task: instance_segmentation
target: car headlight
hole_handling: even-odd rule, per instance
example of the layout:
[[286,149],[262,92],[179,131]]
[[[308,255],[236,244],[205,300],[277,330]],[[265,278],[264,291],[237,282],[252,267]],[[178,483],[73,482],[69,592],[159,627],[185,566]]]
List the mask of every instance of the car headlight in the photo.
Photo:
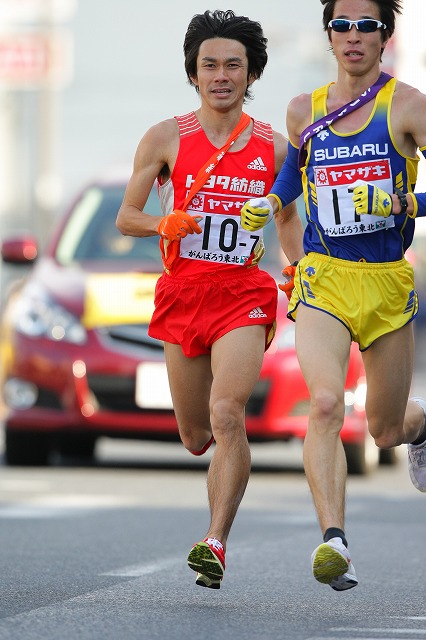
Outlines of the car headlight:
[[14,326],[17,331],[29,337],[44,337],[56,342],[64,341],[76,344],[81,344],[85,342],[87,338],[86,331],[77,318],[63,307],[52,300],[46,295],[42,295],[40,291],[36,296],[32,291],[29,295],[23,294],[17,302],[14,311]]

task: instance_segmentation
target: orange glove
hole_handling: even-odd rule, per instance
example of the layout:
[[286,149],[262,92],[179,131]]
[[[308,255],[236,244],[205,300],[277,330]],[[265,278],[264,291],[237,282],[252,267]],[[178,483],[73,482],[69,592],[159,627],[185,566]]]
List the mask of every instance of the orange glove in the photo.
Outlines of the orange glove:
[[285,281],[284,285],[279,283],[278,288],[284,292],[289,300],[290,300],[294,286],[294,278],[297,267],[297,261],[291,265],[288,265],[282,272],[283,277],[284,275]]
[[196,233],[198,234],[202,232],[201,227],[197,224],[197,220],[201,220],[201,216],[195,217],[181,210],[174,210],[174,211],[162,219],[157,228],[158,234],[169,241],[178,240],[184,237],[188,234]]

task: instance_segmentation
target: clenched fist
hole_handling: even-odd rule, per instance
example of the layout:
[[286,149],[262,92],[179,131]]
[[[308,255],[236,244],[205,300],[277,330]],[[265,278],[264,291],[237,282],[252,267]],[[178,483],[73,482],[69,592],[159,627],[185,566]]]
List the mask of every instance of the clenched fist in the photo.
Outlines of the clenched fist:
[[297,261],[291,265],[288,265],[282,272],[283,277],[284,275],[285,280],[284,284],[279,284],[278,288],[286,294],[288,300],[290,300],[294,287],[294,277],[296,272],[297,266]]
[[391,196],[380,188],[368,183],[365,183],[354,186],[352,198],[355,206],[355,210],[357,214],[370,214],[383,217],[387,217],[392,214],[393,205]]
[[157,228],[158,234],[169,241],[178,240],[184,237],[188,234],[193,234],[194,232],[198,234],[203,231],[196,221],[203,219],[200,217],[194,217],[183,211],[179,210],[174,210],[173,212],[163,218]]
[[252,199],[246,202],[241,209],[241,226],[248,231],[256,231],[262,228],[273,219],[274,212],[272,206],[266,197]]

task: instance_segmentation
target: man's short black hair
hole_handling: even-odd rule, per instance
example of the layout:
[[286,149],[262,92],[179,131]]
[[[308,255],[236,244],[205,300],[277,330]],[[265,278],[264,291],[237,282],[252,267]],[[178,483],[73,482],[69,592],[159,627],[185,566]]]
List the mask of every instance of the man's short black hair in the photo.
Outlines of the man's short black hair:
[[[255,22],[244,16],[238,16],[231,10],[224,11],[218,10],[212,11],[208,10],[201,14],[194,15],[190,22],[185,36],[183,48],[185,59],[185,69],[190,85],[195,86],[191,78],[197,77],[197,60],[201,44],[207,39],[222,38],[237,40],[245,47],[248,60],[248,78],[256,79],[260,78],[266,65],[268,58],[266,50],[267,44],[267,39],[264,35],[260,22]],[[246,99],[251,98],[250,86],[248,83],[245,94]]]
[[[370,0],[373,2],[379,7],[380,13],[380,21],[386,25],[386,30],[384,34],[386,33],[389,39],[393,34],[395,29],[396,14],[402,14],[402,0]],[[324,4],[323,17],[323,27],[325,31],[329,31],[328,24],[333,18],[334,8],[337,0],[321,0],[322,4]]]

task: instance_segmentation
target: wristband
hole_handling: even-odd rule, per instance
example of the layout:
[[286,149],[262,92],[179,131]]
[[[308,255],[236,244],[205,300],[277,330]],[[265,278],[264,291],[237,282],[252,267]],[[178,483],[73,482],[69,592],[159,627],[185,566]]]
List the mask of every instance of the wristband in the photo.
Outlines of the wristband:
[[410,192],[406,195],[410,195],[413,205],[413,212],[411,213],[407,213],[408,216],[413,219],[416,218],[418,211],[418,204],[417,199],[414,193]]
[[277,195],[273,193],[269,193],[266,197],[272,197],[277,202],[278,206],[278,211],[281,211],[283,207],[282,204],[281,200]]
[[407,196],[399,189],[397,188],[396,187],[395,192],[399,200],[401,208],[400,214],[405,214],[407,210],[408,206]]

